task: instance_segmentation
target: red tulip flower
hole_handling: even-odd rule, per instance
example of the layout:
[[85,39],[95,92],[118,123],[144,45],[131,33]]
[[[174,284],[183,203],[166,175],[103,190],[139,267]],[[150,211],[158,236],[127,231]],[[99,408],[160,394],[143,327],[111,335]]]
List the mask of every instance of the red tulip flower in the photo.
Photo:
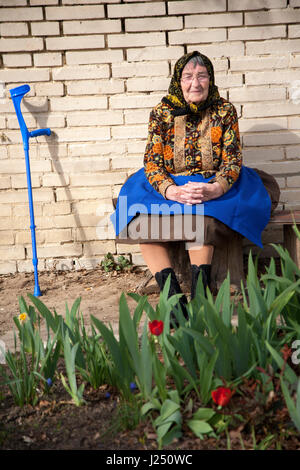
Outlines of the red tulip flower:
[[224,387],[218,387],[217,389],[211,392],[212,398],[214,402],[218,405],[222,407],[227,405],[231,398],[233,394],[233,392],[231,389]]
[[156,335],[154,336],[159,336],[161,335],[163,331],[164,325],[163,321],[153,320],[155,321],[149,322],[149,327],[151,334]]

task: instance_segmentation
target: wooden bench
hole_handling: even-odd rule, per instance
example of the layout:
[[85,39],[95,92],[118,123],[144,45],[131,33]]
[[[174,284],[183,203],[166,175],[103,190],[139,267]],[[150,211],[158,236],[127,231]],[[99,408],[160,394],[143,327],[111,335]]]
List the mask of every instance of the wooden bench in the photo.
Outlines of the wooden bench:
[[[217,247],[214,251],[212,263],[211,286],[212,290],[218,290],[227,275],[228,269],[230,273],[231,285],[232,290],[240,290],[241,280],[245,283],[243,249],[243,237],[235,231],[228,242],[224,240],[224,244],[221,247]],[[300,210],[283,210],[276,211],[269,221],[268,226],[283,226],[283,247],[287,249],[296,265],[300,268],[300,241],[294,231],[293,228],[294,221],[300,231]],[[170,253],[172,264],[180,282],[184,283],[187,286],[191,284],[190,271],[189,267],[190,263],[187,250],[185,248],[185,243],[180,242],[172,242],[172,249]],[[113,199],[114,208],[118,199]],[[150,274],[148,280],[152,279]]]

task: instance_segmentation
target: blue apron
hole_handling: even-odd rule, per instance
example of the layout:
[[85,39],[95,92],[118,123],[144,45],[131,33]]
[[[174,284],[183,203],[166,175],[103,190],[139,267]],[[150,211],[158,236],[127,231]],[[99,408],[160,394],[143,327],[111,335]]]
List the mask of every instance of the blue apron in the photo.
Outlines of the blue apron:
[[[243,165],[238,179],[225,194],[218,198],[202,203],[201,214],[214,217],[245,237],[256,245],[262,248],[261,234],[268,223],[271,213],[271,199],[260,178],[256,171]],[[117,236],[125,228],[136,215],[141,214],[192,214],[198,214],[197,205],[186,205],[165,199],[161,194],[154,189],[145,176],[143,167],[128,178],[122,187],[119,195],[115,211],[110,217]],[[183,185],[189,182],[208,182],[212,178],[205,178],[199,174],[183,176],[170,175],[176,185]]]

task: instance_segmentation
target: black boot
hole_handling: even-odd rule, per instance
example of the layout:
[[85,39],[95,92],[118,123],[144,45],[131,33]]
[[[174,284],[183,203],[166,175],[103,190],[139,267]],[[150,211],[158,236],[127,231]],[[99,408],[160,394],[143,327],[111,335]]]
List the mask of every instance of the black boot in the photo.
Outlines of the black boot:
[[[165,268],[159,272],[155,273],[155,278],[160,289],[162,291],[169,275],[171,274],[170,284],[168,296],[169,299],[172,295],[179,294],[183,294],[174,271],[172,268]],[[185,295],[182,295],[179,300],[179,304],[182,310],[182,312],[186,320],[188,319],[188,313],[186,309],[187,299]],[[176,326],[178,326],[178,322],[175,315],[172,311],[170,316],[171,322],[175,323]]]
[[209,264],[204,264],[199,266],[192,264],[194,265],[191,265],[192,276],[191,293],[191,300],[195,297],[196,293],[196,289],[199,276],[200,275],[202,276],[202,280],[205,294],[206,297],[206,289],[207,285],[210,289],[211,275],[211,265]]

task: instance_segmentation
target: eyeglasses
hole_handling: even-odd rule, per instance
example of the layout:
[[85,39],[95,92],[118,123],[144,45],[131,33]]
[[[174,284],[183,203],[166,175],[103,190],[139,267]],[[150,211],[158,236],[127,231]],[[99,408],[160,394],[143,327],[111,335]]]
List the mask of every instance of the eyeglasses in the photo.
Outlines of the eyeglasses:
[[205,74],[200,74],[193,76],[194,75],[189,75],[187,74],[182,76],[181,81],[185,82],[186,83],[192,82],[194,79],[195,77],[199,83],[199,81],[204,81],[208,79],[209,79],[209,75]]

